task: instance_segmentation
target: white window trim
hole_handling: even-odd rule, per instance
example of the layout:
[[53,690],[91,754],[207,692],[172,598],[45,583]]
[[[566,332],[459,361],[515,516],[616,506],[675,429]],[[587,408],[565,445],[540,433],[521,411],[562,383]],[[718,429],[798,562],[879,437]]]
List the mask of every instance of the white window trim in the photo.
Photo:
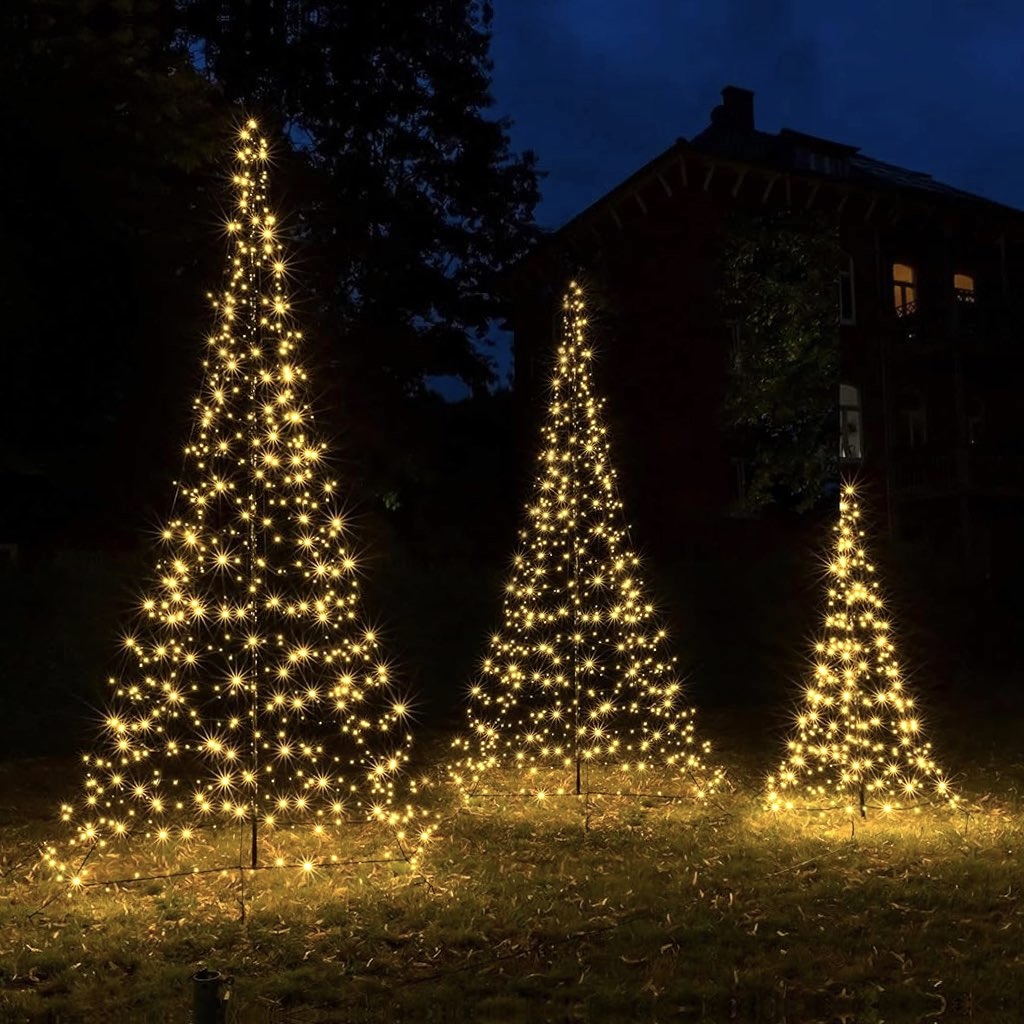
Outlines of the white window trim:
[[[839,443],[840,461],[862,461],[864,457],[862,403],[861,389],[844,381],[840,384],[839,407],[840,430]],[[843,388],[849,388],[856,403],[843,402]],[[855,439],[855,447],[848,444],[851,434]],[[854,430],[848,429],[854,424]]]

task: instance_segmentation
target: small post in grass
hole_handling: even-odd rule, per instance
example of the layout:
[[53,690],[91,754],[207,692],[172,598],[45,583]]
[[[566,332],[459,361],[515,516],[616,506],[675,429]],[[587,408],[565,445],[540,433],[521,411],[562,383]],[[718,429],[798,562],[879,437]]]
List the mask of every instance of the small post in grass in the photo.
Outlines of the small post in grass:
[[233,978],[225,978],[219,971],[203,969],[193,975],[193,1005],[191,1018],[192,1024],[226,1024],[226,1005],[230,995]]

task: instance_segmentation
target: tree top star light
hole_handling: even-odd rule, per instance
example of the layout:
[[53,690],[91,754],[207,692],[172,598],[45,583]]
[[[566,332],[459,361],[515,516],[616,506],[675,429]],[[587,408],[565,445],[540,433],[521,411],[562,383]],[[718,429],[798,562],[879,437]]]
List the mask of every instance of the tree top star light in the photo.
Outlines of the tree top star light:
[[98,751],[84,756],[86,778],[80,798],[62,807],[71,837],[46,849],[44,858],[59,877],[78,887],[122,874],[129,841],[150,852],[150,872],[214,870],[233,848],[235,860],[256,868],[261,851],[271,864],[309,870],[337,859],[338,841],[357,822],[380,822],[397,856],[414,856],[434,827],[428,815],[414,805],[415,786],[404,775],[410,740],[408,703],[397,690],[374,631],[360,622],[357,564],[340,507],[339,488],[325,466],[325,446],[312,431],[307,374],[300,360],[301,335],[294,325],[279,223],[268,205],[268,145],[250,120],[238,133],[225,288],[212,299],[216,320],[204,360],[204,380],[194,402],[194,420],[174,509],[162,531],[155,572],[124,642],[126,671],[110,680],[111,698]]
[[583,288],[572,281],[563,300],[564,333],[557,352],[533,495],[505,591],[503,627],[491,638],[489,653],[469,697],[470,734],[456,741],[452,778],[465,794],[509,790],[541,799],[551,795],[599,791],[708,796],[719,776],[704,763],[710,745],[696,740],[693,709],[687,706],[675,657],[667,652],[667,636],[642,588],[639,559],[631,548],[615,482],[601,400],[594,395]]
[[919,712],[904,683],[878,581],[865,552],[860,507],[853,484],[842,485],[835,536],[827,566],[827,602],[823,630],[814,646],[814,668],[796,718],[796,733],[788,742],[786,757],[776,774],[768,777],[767,804],[772,811],[842,809],[846,814],[866,816],[869,808],[888,813],[934,803],[955,805],[959,802],[947,778],[933,758],[930,744],[923,740]]

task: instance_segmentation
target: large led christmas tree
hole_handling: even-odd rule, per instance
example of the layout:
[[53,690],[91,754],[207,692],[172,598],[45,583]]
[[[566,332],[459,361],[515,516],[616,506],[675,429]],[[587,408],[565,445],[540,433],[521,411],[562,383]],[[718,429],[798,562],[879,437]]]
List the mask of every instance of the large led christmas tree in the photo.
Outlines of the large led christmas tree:
[[813,675],[804,692],[793,738],[788,741],[786,757],[778,771],[768,779],[768,807],[774,811],[799,809],[826,811],[836,809],[866,817],[869,807],[885,813],[936,803],[955,805],[958,799],[932,755],[930,744],[923,740],[919,713],[914,698],[906,691],[877,578],[865,552],[861,513],[855,486],[843,484],[833,545],[827,565],[827,603],[823,632],[816,642]]
[[478,682],[471,687],[469,735],[457,741],[452,777],[465,793],[508,791],[537,796],[591,792],[642,792],[705,797],[712,791],[718,775],[704,764],[709,744],[698,742],[674,656],[667,651],[667,637],[642,589],[638,558],[631,548],[616,488],[601,400],[594,396],[583,289],[573,281],[564,299],[564,332],[557,354],[534,491],[505,595],[503,628],[493,636]]
[[71,836],[45,851],[50,867],[77,886],[123,875],[130,843],[132,866],[148,841],[147,872],[216,869],[230,850],[237,863],[314,866],[337,860],[341,835],[354,833],[352,822],[380,822],[395,856],[412,856],[432,830],[427,816],[409,801],[415,790],[402,773],[409,756],[408,705],[396,689],[373,630],[360,622],[356,560],[351,550],[337,484],[326,469],[325,446],[312,431],[306,372],[300,360],[301,335],[290,316],[289,279],[278,223],[268,204],[268,146],[251,120],[238,137],[226,285],[212,301],[216,314],[174,509],[164,528],[154,576],[139,603],[138,619],[124,640],[127,669],[109,681],[112,695],[99,751],[85,756],[86,778],[80,798],[62,808]]

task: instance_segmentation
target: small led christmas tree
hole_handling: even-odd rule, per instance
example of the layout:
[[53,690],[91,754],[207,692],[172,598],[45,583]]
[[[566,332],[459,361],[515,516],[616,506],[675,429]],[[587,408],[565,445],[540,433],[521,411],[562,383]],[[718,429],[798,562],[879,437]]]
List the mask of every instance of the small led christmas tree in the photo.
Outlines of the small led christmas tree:
[[238,134],[226,286],[213,300],[217,323],[209,343],[175,510],[164,528],[153,581],[141,599],[137,623],[123,641],[129,667],[113,679],[101,749],[85,756],[85,790],[61,815],[74,835],[44,852],[50,868],[77,887],[118,875],[129,841],[150,843],[148,872],[215,870],[233,848],[236,863],[257,867],[263,835],[269,863],[313,869],[337,859],[338,841],[357,822],[377,821],[390,830],[393,855],[412,858],[434,828],[429,817],[408,800],[416,791],[403,772],[409,757],[408,703],[397,691],[373,630],[360,623],[356,558],[351,551],[337,486],[325,468],[325,446],[312,432],[306,372],[298,358],[301,336],[292,321],[280,227],[268,204],[268,147],[252,120]]
[[769,777],[767,798],[770,811],[799,809],[825,811],[836,809],[866,817],[868,807],[887,813],[934,803],[957,805],[958,799],[921,736],[921,724],[915,701],[905,689],[879,585],[865,553],[860,509],[854,485],[843,484],[839,506],[840,514],[827,570],[827,606],[822,634],[815,644],[814,670],[798,713],[796,736],[787,743],[787,755],[777,774]]
[[601,401],[593,393],[583,290],[573,281],[564,299],[564,335],[557,353],[534,493],[505,595],[503,629],[492,637],[480,679],[470,690],[470,734],[456,741],[452,778],[465,794],[509,790],[536,797],[587,792],[644,792],[705,797],[712,792],[719,775],[704,764],[710,745],[695,738],[693,709],[686,706],[675,658],[667,650],[667,637],[641,587],[638,556],[631,550],[611,463]]

